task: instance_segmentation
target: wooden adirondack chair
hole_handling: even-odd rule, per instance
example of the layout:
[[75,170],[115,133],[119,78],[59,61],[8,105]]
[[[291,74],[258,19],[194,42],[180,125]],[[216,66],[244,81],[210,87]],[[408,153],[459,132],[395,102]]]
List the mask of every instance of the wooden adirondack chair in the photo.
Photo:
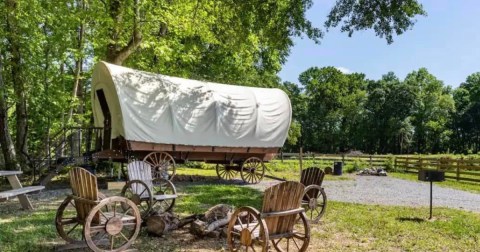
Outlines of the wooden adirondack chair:
[[[102,194],[98,192],[97,179],[93,174],[83,168],[75,167],[69,172],[72,191],[72,195],[67,196],[57,211],[56,218],[56,227],[60,236],[70,244],[61,249],[70,249],[88,246],[92,251],[123,251],[130,247],[136,238],[140,230],[141,220],[140,212],[135,204],[126,198],[117,196],[105,198]],[[77,228],[83,225],[83,229]]]
[[322,184],[325,174],[323,170],[317,167],[311,167],[302,171],[300,182],[306,187],[304,195],[302,199],[302,205],[305,209],[305,213],[309,219],[313,223],[317,223],[324,214],[326,209],[327,203],[327,197],[324,189],[322,186]]
[[231,251],[268,251],[270,242],[277,251],[306,251],[310,240],[310,229],[309,224],[304,212],[305,210],[301,206],[301,200],[304,194],[305,187],[300,182],[287,181],[268,188],[264,194],[263,204],[261,213],[252,207],[241,207],[234,212],[228,226],[227,235],[227,242],[228,246]]
[[127,166],[129,181],[123,188],[121,195],[133,201],[138,206],[141,211],[142,218],[145,218],[154,213],[161,213],[169,211],[173,208],[177,195],[175,186],[168,180],[160,177],[152,178],[151,165],[143,161],[132,161]]

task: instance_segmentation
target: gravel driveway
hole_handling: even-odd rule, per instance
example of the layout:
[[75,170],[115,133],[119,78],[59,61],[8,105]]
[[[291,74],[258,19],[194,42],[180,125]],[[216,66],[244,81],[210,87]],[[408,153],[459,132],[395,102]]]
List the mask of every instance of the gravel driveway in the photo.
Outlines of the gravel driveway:
[[[423,182],[411,181],[389,177],[373,176],[358,176],[352,175],[353,180],[333,180],[335,181],[324,180],[323,185],[327,195],[328,200],[344,202],[367,204],[406,206],[429,206],[430,194],[430,182]],[[480,213],[480,194],[467,192],[465,191],[447,188],[437,186],[436,184],[442,182],[434,182],[433,187],[433,206],[437,207],[441,206],[446,207],[467,210]],[[266,180],[256,185],[248,185],[251,187],[262,190],[277,183],[276,181],[270,181]]]
[[[355,176],[353,180],[331,181],[324,181],[323,185],[329,200],[347,202],[369,204],[411,206],[429,206],[430,192],[430,182],[421,182],[411,181],[389,177],[367,176]],[[440,206],[468,210],[476,212],[480,212],[480,194],[472,193],[459,190],[436,186],[434,181],[433,188],[433,207]]]

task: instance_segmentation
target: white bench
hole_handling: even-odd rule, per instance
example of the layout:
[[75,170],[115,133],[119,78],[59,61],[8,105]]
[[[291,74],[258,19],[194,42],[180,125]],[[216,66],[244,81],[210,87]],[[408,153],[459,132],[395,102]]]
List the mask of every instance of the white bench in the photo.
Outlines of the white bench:
[[0,192],[0,201],[4,201],[17,196],[19,195],[26,194],[32,192],[43,190],[46,187],[42,186],[27,186],[29,187],[24,187],[16,189],[9,190]]
[[18,197],[21,204],[23,208],[29,210],[34,209],[26,194],[31,192],[43,190],[46,187],[42,186],[33,186],[23,187],[18,179],[17,175],[23,173],[20,171],[0,171],[0,176],[6,176],[10,184],[13,189],[5,191],[0,192],[0,202],[5,201],[13,197]]

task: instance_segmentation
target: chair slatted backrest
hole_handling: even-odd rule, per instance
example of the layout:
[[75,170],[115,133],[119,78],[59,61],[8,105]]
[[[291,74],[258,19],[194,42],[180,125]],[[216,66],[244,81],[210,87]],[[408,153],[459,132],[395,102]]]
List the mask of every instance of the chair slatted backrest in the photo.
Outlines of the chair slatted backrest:
[[323,170],[317,167],[311,167],[302,171],[300,182],[306,187],[310,185],[316,185],[320,186],[322,185],[325,174]]
[[[311,167],[302,171],[301,176],[300,182],[306,187],[312,185],[317,185],[321,187],[325,174],[325,172],[321,169],[317,167]],[[316,189],[312,189],[307,192],[309,197],[305,196],[304,195],[304,200],[308,201],[309,198],[317,198],[320,192],[320,191]]]
[[[145,162],[141,161],[131,161],[127,166],[129,180],[139,180],[143,182],[151,189],[153,188],[152,179],[151,169],[151,165]],[[131,189],[137,194],[143,194],[140,196],[148,196],[148,193],[143,185],[138,183],[133,183]]]
[[[91,173],[85,169],[79,167],[75,167],[69,172],[70,178],[70,182],[72,190],[73,195],[80,198],[93,201],[98,201],[98,193],[97,180],[96,176]],[[75,204],[77,212],[77,216],[82,223],[86,218],[91,210],[96,204],[85,202],[86,201],[75,200]],[[94,219],[98,219],[98,217]]]
[[[286,181],[266,189],[264,195],[262,213],[267,213],[285,211],[301,208],[301,201],[304,191],[304,185],[298,182],[290,181]],[[292,231],[298,215],[298,213],[293,215],[270,217],[266,217],[265,219],[270,235],[287,233]]]

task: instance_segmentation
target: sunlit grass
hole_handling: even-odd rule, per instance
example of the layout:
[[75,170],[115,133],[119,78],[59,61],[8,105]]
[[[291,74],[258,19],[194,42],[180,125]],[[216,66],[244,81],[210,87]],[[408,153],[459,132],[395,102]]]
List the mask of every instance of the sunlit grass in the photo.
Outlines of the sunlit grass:
[[[480,214],[445,208],[434,208],[433,213],[434,217],[433,221],[428,220],[429,209],[425,207],[418,208],[391,206],[375,206],[329,201],[326,213],[319,224],[311,226],[312,230],[309,251],[474,251],[478,248],[480,239]],[[0,230],[0,245],[1,251],[54,251],[54,245],[65,244],[57,235],[54,224],[55,211],[62,199],[58,198],[52,202],[57,204],[40,205],[37,201],[36,211],[16,211],[19,202],[8,202],[0,208],[0,214],[2,222]],[[200,213],[217,204],[228,204],[236,207],[243,206],[252,206],[259,209],[263,199],[262,192],[245,185],[181,183],[178,187],[179,198],[173,212],[184,216]],[[141,251],[158,251],[160,245],[163,251],[216,251],[221,250],[225,243],[225,239],[205,238],[201,239],[188,236],[185,230],[160,238],[148,236],[144,229],[135,243],[135,248]]]

